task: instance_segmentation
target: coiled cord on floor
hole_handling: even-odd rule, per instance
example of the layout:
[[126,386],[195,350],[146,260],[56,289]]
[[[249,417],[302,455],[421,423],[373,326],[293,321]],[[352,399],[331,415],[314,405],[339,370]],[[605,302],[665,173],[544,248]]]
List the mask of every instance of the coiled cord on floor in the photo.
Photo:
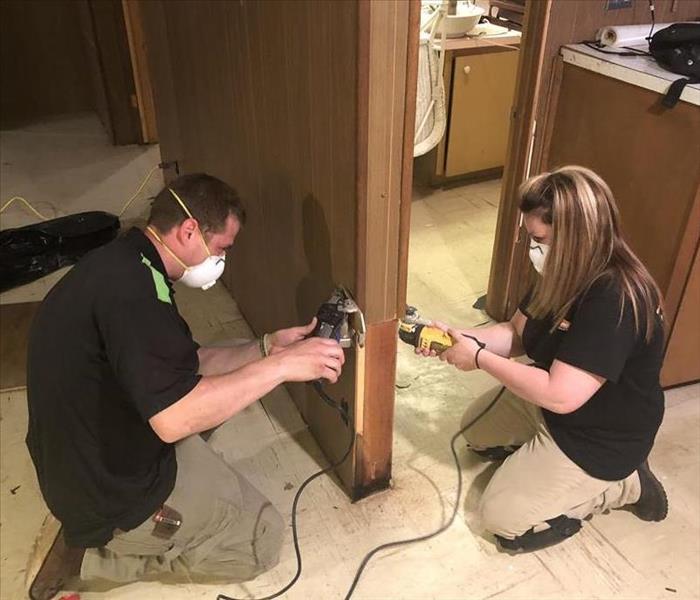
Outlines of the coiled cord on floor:
[[[255,599],[256,600],[271,600],[280,596],[285,593],[295,585],[301,575],[302,569],[302,560],[298,538],[297,523],[297,511],[298,505],[301,495],[306,487],[317,478],[331,471],[342,464],[348,457],[354,444],[354,428],[349,426],[350,440],[347,449],[341,458],[327,467],[315,473],[306,479],[300,486],[295,495],[292,506],[292,517],[291,522],[293,542],[297,564],[297,569],[295,574],[289,582],[282,588],[273,594]],[[323,390],[320,384],[314,384],[313,387],[322,399],[328,404],[339,412],[344,422],[348,425],[348,417],[347,412],[344,407],[331,399]],[[216,600],[243,600],[245,599],[233,597],[223,594],[219,594]]]
[[[366,554],[357,570],[351,585],[344,600],[350,600],[368,563],[377,553],[387,549],[428,540],[440,534],[449,528],[454,521],[458,512],[463,483],[462,473],[455,445],[456,440],[482,418],[498,401],[506,388],[503,386],[491,402],[474,418],[451,437],[450,445],[457,472],[457,488],[455,501],[452,513],[447,522],[433,532],[417,537],[386,543],[378,546]],[[298,538],[297,523],[297,512],[299,500],[305,488],[315,479],[331,471],[342,464],[348,457],[354,444],[354,428],[349,426],[350,442],[346,451],[340,459],[327,467],[315,473],[305,480],[296,492],[292,506],[292,535],[297,564],[297,569],[295,574],[285,586],[273,594],[255,599],[256,600],[271,600],[284,594],[296,584],[302,572],[302,560]],[[321,398],[330,406],[338,411],[346,424],[348,424],[348,417],[346,408],[333,400],[325,393],[320,385],[312,385]],[[219,593],[216,600],[247,600]]]
[[497,402],[505,390],[504,385],[488,406],[466,425],[456,433],[452,437],[450,445],[457,472],[457,488],[455,501],[452,514],[446,523],[433,532],[428,534],[416,537],[383,544],[376,547],[365,555],[356,573],[352,583],[344,599],[349,600],[354,592],[365,568],[374,555],[383,550],[428,540],[438,535],[443,532],[451,526],[455,519],[458,511],[462,488],[462,474],[458,456],[455,447],[455,441],[461,436],[487,413]]

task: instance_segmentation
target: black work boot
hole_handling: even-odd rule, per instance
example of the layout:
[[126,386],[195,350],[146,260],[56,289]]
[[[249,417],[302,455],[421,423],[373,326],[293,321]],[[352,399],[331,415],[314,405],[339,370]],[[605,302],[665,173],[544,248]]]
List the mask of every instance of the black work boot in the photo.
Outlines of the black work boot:
[[62,528],[56,536],[49,550],[45,555],[38,572],[29,589],[29,596],[31,600],[50,600],[60,591],[64,589],[65,585],[79,577],[83,558],[85,553],[85,549],[68,547],[65,543]]
[[563,541],[579,532],[582,526],[581,520],[561,515],[557,517],[546,521],[551,527],[535,533],[532,528],[525,533],[513,539],[508,539],[495,534],[499,549],[511,553],[517,553],[534,551],[549,547]]
[[644,521],[661,521],[666,518],[668,511],[668,499],[664,488],[662,484],[651,471],[647,460],[636,470],[639,476],[641,492],[639,500],[635,503],[626,507],[634,514]]

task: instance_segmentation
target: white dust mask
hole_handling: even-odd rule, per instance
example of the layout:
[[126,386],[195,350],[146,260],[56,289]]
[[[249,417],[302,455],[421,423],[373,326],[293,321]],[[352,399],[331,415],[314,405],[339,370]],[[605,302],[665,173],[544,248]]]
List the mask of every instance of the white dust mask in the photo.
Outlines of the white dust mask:
[[[225,253],[220,256],[212,255],[200,230],[198,227],[198,232],[203,245],[208,255],[201,263],[191,266],[186,265],[162,240],[154,230],[149,225],[148,229],[164,247],[184,269],[183,275],[176,281],[181,283],[188,287],[206,290],[212,287],[224,272],[225,264]],[[169,188],[169,190],[176,200],[181,206],[189,218],[195,219],[187,207],[175,191]]]
[[202,236],[202,241],[207,251],[208,255],[201,263],[193,266],[186,265],[163,241],[158,234],[152,227],[148,226],[147,229],[158,241],[165,249],[184,269],[183,275],[175,281],[192,288],[199,288],[206,290],[212,287],[223,273],[225,266],[225,254],[218,256],[211,255],[205,241]]
[[177,281],[191,288],[199,288],[206,290],[212,287],[223,273],[225,266],[225,255],[219,256],[209,255],[204,261],[196,265],[190,267],[186,267],[184,273]]
[[540,274],[543,272],[545,261],[550,249],[549,245],[532,241],[531,240],[529,247],[529,257],[536,271]]

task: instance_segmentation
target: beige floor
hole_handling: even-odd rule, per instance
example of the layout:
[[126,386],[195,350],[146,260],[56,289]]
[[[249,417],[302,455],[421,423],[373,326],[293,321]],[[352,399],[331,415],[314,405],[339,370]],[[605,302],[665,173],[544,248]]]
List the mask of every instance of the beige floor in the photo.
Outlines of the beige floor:
[[[643,523],[624,511],[598,517],[585,525],[581,534],[557,547],[533,554],[514,557],[498,553],[489,539],[482,538],[472,518],[473,506],[494,468],[461,451],[465,487],[455,525],[443,535],[428,542],[388,552],[371,562],[353,598],[434,599],[458,598],[551,599],[625,599],[700,598],[700,386],[695,385],[667,393],[667,413],[651,462],[666,486],[672,501],[669,519],[659,524]],[[300,506],[299,520],[304,566],[302,579],[286,598],[342,599],[362,556],[376,544],[428,532],[439,524],[454,505],[456,479],[448,444],[466,402],[494,385],[484,373],[462,374],[434,361],[417,359],[407,346],[399,348],[393,488],[351,506],[333,481],[324,477],[309,486]],[[419,194],[413,206],[409,299],[423,314],[457,324],[476,324],[486,318],[470,305],[485,292],[498,196],[497,181],[449,191]],[[325,462],[285,391],[280,390],[224,425],[214,440],[227,458],[272,500],[288,518],[294,492],[305,477]],[[34,538],[46,513],[23,441],[26,428],[26,399],[23,391],[0,394],[2,464],[0,598],[22,598],[23,570]],[[82,593],[82,599],[213,599],[220,590],[232,596],[253,597],[272,593],[292,576],[296,564],[289,540],[278,567],[246,585],[223,586],[134,584],[104,594]],[[227,291],[218,285],[209,292],[180,290],[177,301],[198,339],[206,344],[251,334]],[[116,197],[134,188],[147,166],[158,161],[152,149],[132,148],[132,160],[125,160],[120,177],[94,178],[93,187],[110,178],[116,186],[102,197]],[[4,163],[27,161],[36,142],[29,136],[8,151],[4,131],[1,138]],[[35,284],[13,298],[40,297],[47,286]],[[82,187],[82,196],[92,202],[91,185]],[[2,198],[22,190],[6,189],[4,170]],[[75,198],[67,184],[65,198]]]

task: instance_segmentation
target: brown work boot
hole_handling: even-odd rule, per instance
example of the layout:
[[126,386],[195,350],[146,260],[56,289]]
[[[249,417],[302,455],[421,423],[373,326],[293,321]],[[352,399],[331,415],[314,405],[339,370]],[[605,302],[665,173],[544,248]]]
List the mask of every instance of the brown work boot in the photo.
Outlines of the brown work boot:
[[65,543],[62,530],[59,524],[50,547],[48,543],[56,529],[57,521],[50,519],[45,522],[35,546],[33,560],[35,564],[39,564],[38,572],[31,582],[29,589],[29,596],[31,600],[50,600],[70,582],[79,577],[85,549],[68,547]]
[[647,521],[660,521],[666,518],[668,511],[668,499],[664,488],[662,484],[651,471],[647,460],[637,469],[640,482],[641,492],[639,500],[628,507],[630,511],[641,519]]

